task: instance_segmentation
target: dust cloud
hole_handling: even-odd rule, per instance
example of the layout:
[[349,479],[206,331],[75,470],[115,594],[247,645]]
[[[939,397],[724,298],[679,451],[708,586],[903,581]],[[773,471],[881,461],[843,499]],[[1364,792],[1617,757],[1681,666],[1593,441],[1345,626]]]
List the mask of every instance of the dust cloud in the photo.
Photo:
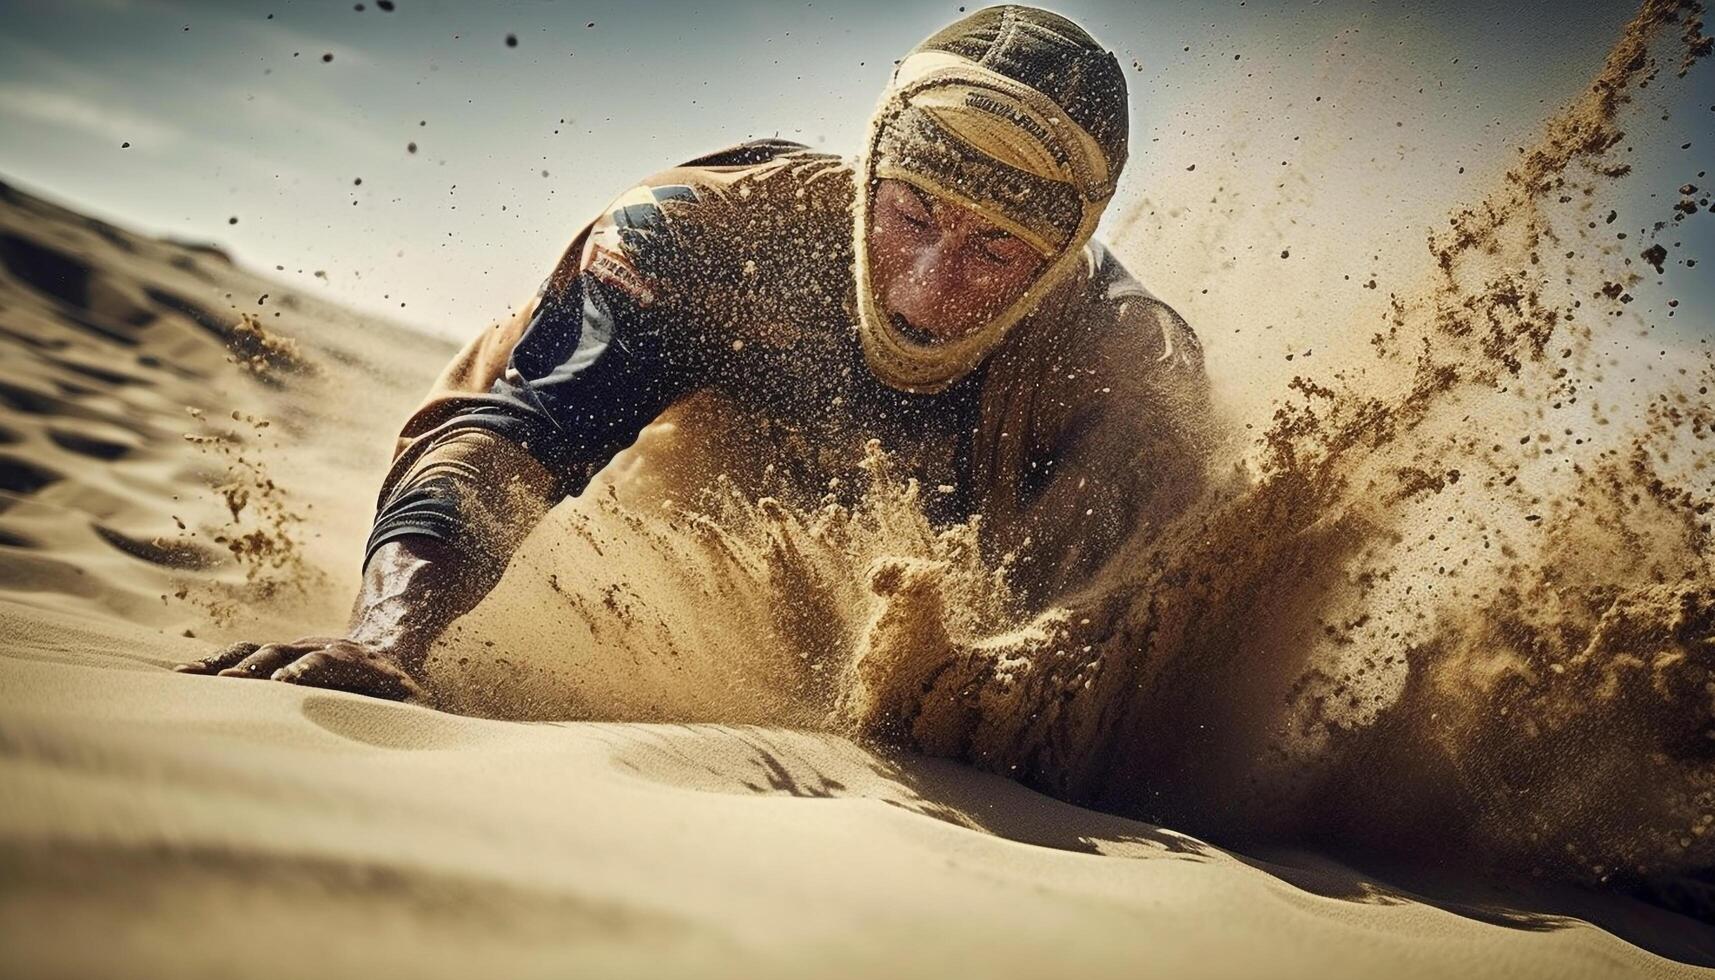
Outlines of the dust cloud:
[[[851,479],[868,491],[804,504],[767,494],[717,405],[686,405],[655,426],[581,498],[557,508],[525,545],[494,595],[439,646],[433,680],[456,710],[509,717],[747,722],[831,729],[961,759],[1070,800],[1141,817],[1228,843],[1306,839],[1350,852],[1504,867],[1561,880],[1638,885],[1715,864],[1715,568],[1711,569],[1713,366],[1707,348],[1672,350],[1673,368],[1640,380],[1615,346],[1645,264],[1661,270],[1671,240],[1614,242],[1602,219],[1611,186],[1627,175],[1625,123],[1641,90],[1687,72],[1710,48],[1696,2],[1646,0],[1585,90],[1557,113],[1481,201],[1448,213],[1415,272],[1393,283],[1385,319],[1344,330],[1369,342],[1365,356],[1293,377],[1266,407],[1229,405],[1236,433],[1216,487],[1172,527],[1141,532],[1099,576],[1047,611],[1018,611],[1008,592],[1008,565],[982,553],[980,521],[937,531],[920,514],[918,485],[895,475],[881,445],[852,460]],[[1654,232],[1707,215],[1707,194],[1687,183]]]

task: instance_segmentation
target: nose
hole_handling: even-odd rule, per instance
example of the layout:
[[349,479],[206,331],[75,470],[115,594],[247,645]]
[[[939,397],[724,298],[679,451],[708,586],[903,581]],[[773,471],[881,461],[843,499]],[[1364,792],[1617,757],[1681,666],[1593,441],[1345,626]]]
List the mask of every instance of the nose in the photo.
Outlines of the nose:
[[909,272],[912,278],[928,283],[934,283],[950,265],[953,235],[943,234],[936,238],[934,242],[919,249],[913,254]]
[[958,291],[956,283],[952,281],[955,263],[951,255],[950,236],[944,235],[914,251],[902,275],[896,277],[887,292],[886,302],[890,312],[905,317],[918,326],[934,330],[945,317],[948,298]]

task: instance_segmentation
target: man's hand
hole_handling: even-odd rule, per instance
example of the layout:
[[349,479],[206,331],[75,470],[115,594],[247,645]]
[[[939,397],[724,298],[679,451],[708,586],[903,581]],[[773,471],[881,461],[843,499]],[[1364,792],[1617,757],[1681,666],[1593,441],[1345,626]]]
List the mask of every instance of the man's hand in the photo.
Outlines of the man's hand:
[[424,537],[406,537],[385,543],[370,557],[345,636],[311,636],[287,643],[238,643],[175,669],[185,673],[272,680],[353,692],[388,699],[430,704],[436,702],[427,684],[425,663],[433,643],[452,621],[472,609],[498,578],[505,562],[474,563],[463,559],[441,541]]
[[431,703],[430,693],[418,677],[405,666],[405,659],[381,646],[342,637],[309,637],[286,643],[238,643],[222,649],[203,659],[175,666],[175,670],[186,673],[273,680],[353,692],[386,699]]
[[311,636],[286,643],[238,643],[222,649],[205,658],[175,667],[179,672],[277,681],[347,691],[382,698],[432,704],[434,699],[425,681],[425,664],[430,646],[450,621],[470,609],[485,592],[493,577],[475,574],[436,540],[403,538],[380,547],[370,561],[345,636]]

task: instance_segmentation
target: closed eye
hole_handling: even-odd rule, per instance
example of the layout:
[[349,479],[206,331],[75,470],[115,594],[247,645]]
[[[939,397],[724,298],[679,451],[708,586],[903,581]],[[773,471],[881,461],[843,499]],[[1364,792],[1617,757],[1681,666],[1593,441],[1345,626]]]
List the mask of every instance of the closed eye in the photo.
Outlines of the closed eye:
[[996,251],[994,246],[1016,241],[1014,236],[1002,232],[991,234],[979,240],[977,250],[979,255],[988,262],[999,265],[1004,265],[1011,261],[1011,256],[1001,251]]
[[894,211],[913,228],[924,229],[930,227],[932,215],[929,202],[922,192],[913,186],[905,183],[904,188],[919,211],[912,209],[905,203],[905,199],[896,199],[894,203]]

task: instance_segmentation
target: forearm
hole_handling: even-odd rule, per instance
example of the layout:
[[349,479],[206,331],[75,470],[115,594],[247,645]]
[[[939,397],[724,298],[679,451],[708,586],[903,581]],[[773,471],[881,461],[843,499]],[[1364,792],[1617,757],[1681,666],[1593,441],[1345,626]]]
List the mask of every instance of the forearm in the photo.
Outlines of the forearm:
[[473,609],[498,582],[518,547],[555,501],[576,492],[666,406],[696,386],[709,370],[708,359],[685,345],[672,303],[654,302],[648,317],[624,290],[609,290],[598,277],[582,275],[579,248],[572,248],[531,310],[500,330],[486,331],[465,348],[402,429],[391,466],[378,495],[376,515],[364,553],[363,578],[345,637],[313,636],[286,643],[237,643],[179,668],[188,673],[264,678],[431,704],[434,695],[421,680],[430,648],[452,623]]
[[180,672],[273,680],[431,704],[435,697],[425,680],[427,653],[450,624],[474,608],[500,579],[514,548],[546,508],[546,499],[516,492],[501,495],[516,504],[532,498],[536,504],[507,512],[495,506],[496,489],[518,491],[517,485],[478,483],[461,487],[446,485],[454,499],[465,505],[452,512],[455,518],[473,512],[500,523],[499,513],[509,513],[514,528],[506,534],[464,534],[456,518],[445,525],[452,532],[441,537],[432,529],[417,533],[399,532],[371,548],[345,636],[310,636],[287,642],[232,644],[200,660],[178,665]]
[[455,620],[472,610],[499,580],[517,547],[550,507],[558,486],[548,471],[518,445],[489,431],[471,429],[446,435],[397,473],[379,511],[349,629],[349,638],[394,651],[410,667],[418,667],[435,639]]
[[350,639],[395,653],[402,666],[414,673],[420,670],[431,646],[455,620],[472,611],[498,580],[502,569],[493,567],[494,562],[463,555],[445,542],[421,535],[396,539],[380,546],[369,560],[347,632]]

